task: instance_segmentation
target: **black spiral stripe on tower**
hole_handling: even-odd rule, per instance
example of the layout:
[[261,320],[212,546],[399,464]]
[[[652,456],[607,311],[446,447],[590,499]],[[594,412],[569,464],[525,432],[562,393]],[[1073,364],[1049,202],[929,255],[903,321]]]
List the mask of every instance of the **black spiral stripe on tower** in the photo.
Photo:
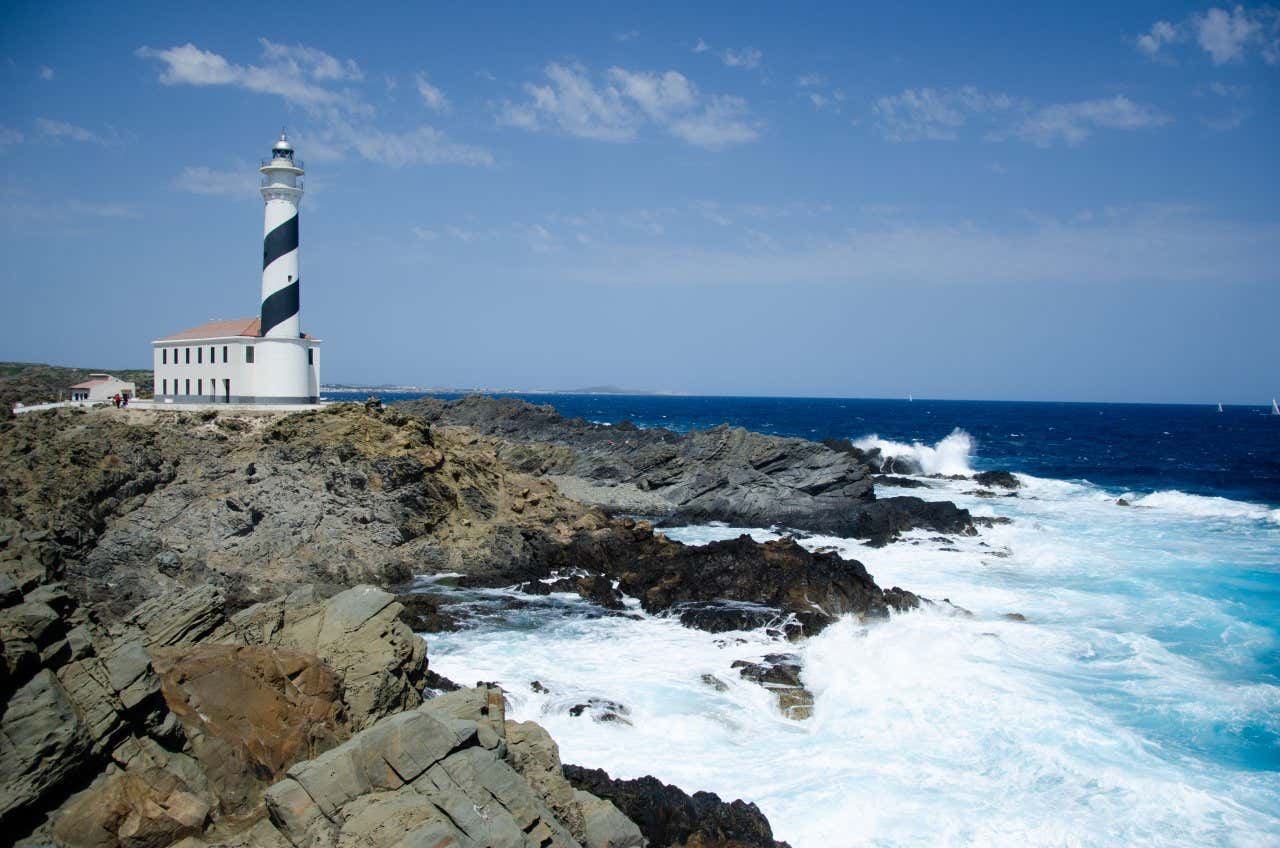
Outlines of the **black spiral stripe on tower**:
[[266,336],[269,330],[298,313],[300,308],[300,279],[295,279],[287,286],[274,292],[262,301],[260,330],[261,336]]
[[277,259],[298,248],[299,244],[299,226],[298,215],[296,214],[289,219],[271,230],[264,239],[264,256],[263,265],[264,269]]

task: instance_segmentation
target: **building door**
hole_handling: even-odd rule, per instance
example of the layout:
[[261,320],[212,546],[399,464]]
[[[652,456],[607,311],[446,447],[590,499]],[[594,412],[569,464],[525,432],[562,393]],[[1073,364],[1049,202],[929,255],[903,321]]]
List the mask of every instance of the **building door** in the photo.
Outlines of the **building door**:
[[230,404],[230,380],[225,377],[223,381],[224,387],[224,402]]

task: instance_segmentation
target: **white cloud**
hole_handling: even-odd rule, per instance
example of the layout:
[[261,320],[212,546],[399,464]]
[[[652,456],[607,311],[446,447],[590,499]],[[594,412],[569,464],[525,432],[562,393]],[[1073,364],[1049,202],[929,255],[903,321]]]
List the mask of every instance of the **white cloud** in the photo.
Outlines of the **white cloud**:
[[23,143],[25,134],[15,129],[0,125],[0,150],[8,146]]
[[758,134],[743,98],[720,95],[703,98],[692,81],[678,72],[632,71],[618,67],[609,68],[598,85],[584,66],[552,63],[544,69],[549,84],[525,84],[528,100],[521,103],[503,102],[497,106],[498,123],[532,131],[553,128],[577,137],[618,142],[634,141],[643,125],[652,124],[689,143],[713,150],[755,139]]
[[802,75],[795,80],[798,87],[805,88],[824,86],[827,81],[823,75],[815,73]]
[[[921,89],[909,89],[898,95],[882,97],[875,101],[872,108],[877,120],[877,125],[885,139],[890,141],[947,140],[955,139],[970,113],[983,110],[988,97],[970,86],[958,91],[941,91],[926,87]],[[995,102],[1004,102],[1006,95],[995,95]]]
[[530,99],[526,104],[503,104],[498,116],[501,123],[526,129],[542,129],[546,120],[573,136],[599,140],[628,141],[635,137],[637,117],[624,101],[621,93],[610,84],[597,88],[582,65],[566,66],[552,62],[543,70],[550,83],[546,85],[525,84],[524,88]]
[[1198,43],[1205,52],[1209,53],[1214,64],[1223,64],[1233,61],[1239,61],[1243,58],[1245,45],[1260,35],[1261,25],[1250,12],[1246,12],[1240,5],[1229,11],[1213,7],[1205,14],[1192,16],[1191,23]]
[[1121,94],[1114,97],[1046,106],[1039,109],[1025,119],[1014,131],[1015,135],[1040,147],[1047,147],[1059,142],[1074,145],[1080,144],[1097,128],[1129,131],[1157,127],[1169,123],[1172,119],[1155,108],[1137,103]]
[[79,126],[66,122],[40,117],[35,120],[36,129],[41,135],[52,138],[107,145],[111,142],[99,134]]
[[677,113],[689,110],[696,104],[697,95],[692,83],[680,73],[671,70],[661,74],[649,72],[632,72],[614,66],[608,72],[608,77],[626,96],[632,100],[653,120],[662,121]]
[[440,235],[438,231],[423,227],[415,226],[410,228],[416,239],[423,241],[435,241],[439,239]]
[[420,73],[415,76],[415,85],[425,105],[429,108],[436,111],[445,111],[449,109],[450,103],[443,91],[429,82],[426,74]]
[[491,166],[494,158],[487,150],[449,140],[445,133],[425,124],[406,132],[392,132],[365,125],[354,125],[341,121],[335,121],[317,134],[321,143],[330,145],[339,150],[352,150],[364,159],[394,167],[419,164],[432,165],[444,164],[478,166]]
[[340,60],[318,49],[298,44],[292,46],[273,43],[265,38],[260,38],[264,56],[269,61],[289,64],[293,72],[309,76],[313,79],[321,81],[332,80],[350,80],[359,81],[364,79],[363,73],[355,61],[350,59]]
[[1178,22],[1160,20],[1154,23],[1149,31],[1136,39],[1137,48],[1151,59],[1167,58],[1166,46],[1186,41],[1193,41],[1207,54],[1216,66],[1246,60],[1251,50],[1256,48],[1263,61],[1270,65],[1280,63],[1280,10],[1270,6],[1251,8],[1237,5],[1227,9],[1214,7],[1203,13],[1194,14]]
[[260,180],[253,166],[243,163],[239,167],[229,170],[217,170],[204,166],[186,166],[181,174],[174,181],[174,186],[197,195],[246,197],[257,195]]
[[50,66],[40,66],[38,73],[41,80],[50,81],[55,78],[55,72]]
[[753,47],[746,47],[741,49],[725,49],[720,54],[722,62],[727,66],[748,69],[754,69],[759,67],[763,58],[763,52]]
[[639,38],[640,34],[639,30],[630,30],[630,31],[615,33],[614,40],[620,43],[625,43]]
[[702,53],[711,50],[711,46],[700,37],[692,50],[693,53]]
[[452,237],[461,241],[468,242],[472,241],[475,237],[475,233],[466,229],[451,225],[446,228],[446,232]]
[[[365,74],[353,59],[339,59],[318,49],[300,45],[281,45],[261,38],[263,65],[239,65],[190,43],[162,50],[143,47],[134,52],[140,57],[161,63],[160,83],[167,85],[232,86],[253,92],[277,96],[306,108],[318,125],[303,128],[297,137],[305,139],[306,155],[313,159],[335,159],[350,151],[368,160],[396,167],[414,164],[492,165],[494,157],[486,150],[450,140],[444,132],[425,124],[405,131],[388,131],[373,124],[374,109],[363,99],[358,89],[331,87],[335,83],[362,83]],[[415,78],[420,96],[429,107],[442,110],[448,107],[448,99],[421,74]]]
[[1031,102],[1002,93],[983,92],[972,85],[953,90],[917,89],[877,99],[871,107],[883,137],[888,141],[955,140],[967,124],[973,121],[986,127],[985,138],[996,141],[1014,137],[1042,147],[1062,143],[1079,145],[1097,129],[1128,131],[1156,127],[1169,123],[1172,119],[1154,107],[1138,103],[1123,95],[1091,100],[1037,106]]
[[358,81],[364,77],[353,60],[340,60],[314,48],[278,45],[260,38],[265,65],[234,65],[219,54],[203,50],[190,43],[161,50],[139,47],[134,54],[141,58],[157,60],[163,65],[159,80],[162,84],[204,86],[229,85],[257,93],[275,95],[308,108],[337,107],[354,112],[369,112],[368,108],[352,92],[327,88],[324,83],[347,80]]
[[703,110],[688,114],[672,122],[669,127],[671,133],[691,144],[712,150],[720,150],[732,145],[754,141],[759,134],[748,118],[747,102],[742,98],[728,95],[714,96]]
[[1157,57],[1165,46],[1181,39],[1178,30],[1171,22],[1160,20],[1153,24],[1148,33],[1142,35],[1137,38],[1137,45],[1140,51],[1152,58]]

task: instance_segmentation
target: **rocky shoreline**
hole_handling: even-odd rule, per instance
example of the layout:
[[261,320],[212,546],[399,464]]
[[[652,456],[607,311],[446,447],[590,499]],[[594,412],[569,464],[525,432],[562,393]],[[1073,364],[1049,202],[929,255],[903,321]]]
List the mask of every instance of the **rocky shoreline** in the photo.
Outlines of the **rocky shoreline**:
[[[298,415],[61,409],[0,422],[0,695],[0,827],[34,845],[435,845],[629,845],[774,846],[768,822],[752,805],[643,780],[615,781],[588,767],[561,769],[555,744],[537,724],[506,722],[499,688],[462,688],[430,671],[422,633],[465,626],[443,598],[404,590],[415,576],[450,574],[463,587],[519,587],[528,595],[573,591],[608,614],[626,614],[623,601],[711,632],[772,626],[781,640],[811,635],[846,614],[873,620],[929,602],[901,588],[882,589],[858,562],[807,550],[791,538],[759,544],[747,536],[694,548],[669,539],[652,525],[715,521],[853,536],[884,545],[909,528],[972,535],[975,521],[952,504],[874,496],[874,477],[897,470],[855,450],[722,428],[687,434],[577,423],[521,402],[470,399],[390,407],[344,404]],[[778,653],[738,673],[774,691],[785,715],[802,721],[813,703],[788,655]]]

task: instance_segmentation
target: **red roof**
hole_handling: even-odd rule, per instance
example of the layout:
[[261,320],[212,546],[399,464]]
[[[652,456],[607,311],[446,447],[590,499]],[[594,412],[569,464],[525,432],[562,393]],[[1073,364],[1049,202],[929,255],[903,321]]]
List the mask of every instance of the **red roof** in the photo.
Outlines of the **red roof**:
[[[170,341],[233,337],[261,337],[259,317],[222,320],[216,320],[164,337],[159,341]],[[311,339],[309,335],[303,334],[303,338]]]

